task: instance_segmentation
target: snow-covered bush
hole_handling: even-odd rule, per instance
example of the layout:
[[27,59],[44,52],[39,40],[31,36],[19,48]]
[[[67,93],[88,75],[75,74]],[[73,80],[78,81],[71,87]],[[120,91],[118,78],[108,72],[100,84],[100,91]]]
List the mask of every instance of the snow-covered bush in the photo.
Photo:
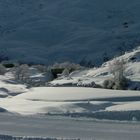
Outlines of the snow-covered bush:
[[[110,72],[113,76],[113,81],[115,84],[113,88],[116,89],[125,89],[127,85],[127,80],[124,74],[125,68],[126,68],[125,61],[122,59],[115,59],[110,63],[109,64],[109,70]],[[107,82],[103,84],[105,84],[108,82],[106,81]],[[109,82],[108,84],[110,84]]]
[[1,63],[0,65],[0,75],[4,75],[6,73],[6,69]]
[[26,64],[22,64],[24,65],[17,66],[15,69],[15,79],[23,82],[27,82],[29,79],[30,74],[29,70],[29,66]]
[[50,67],[51,71],[55,78],[57,78],[59,74],[59,76],[60,76],[67,73],[67,74],[72,72],[76,70],[78,70],[82,68],[79,64],[69,63],[71,62],[65,62],[63,63],[56,63],[52,66]]
[[94,81],[90,82],[80,81],[78,81],[77,86],[80,87],[91,87],[95,88],[97,86]]
[[114,59],[113,61],[109,63],[109,70],[112,75],[113,73],[114,78],[117,80],[119,80],[124,77],[124,71],[126,66],[125,65],[125,61],[122,59]]
[[37,65],[29,67],[27,64],[22,64],[24,65],[17,65],[11,70],[14,74],[15,76],[15,80],[17,81],[25,84],[29,87],[34,87],[45,86],[46,84],[46,82],[48,82],[54,79],[53,75],[50,69],[46,69],[48,68],[45,66]]

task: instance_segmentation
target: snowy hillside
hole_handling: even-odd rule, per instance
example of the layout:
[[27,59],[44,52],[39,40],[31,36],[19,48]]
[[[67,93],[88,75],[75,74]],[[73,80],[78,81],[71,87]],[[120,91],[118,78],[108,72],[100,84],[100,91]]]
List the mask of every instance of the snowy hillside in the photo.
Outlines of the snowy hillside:
[[[91,117],[99,119],[127,120],[140,120],[140,63],[140,47],[130,52],[126,52],[124,55],[103,63],[101,67],[97,68],[82,68],[71,73],[67,75],[61,75],[56,79],[50,82],[44,81],[48,77],[48,73],[41,73],[47,68],[43,66],[34,66],[20,65],[13,68],[8,69],[4,75],[0,75],[0,112],[11,113],[18,113],[24,115],[55,115],[78,116]],[[116,60],[125,60],[125,69],[124,73],[129,82],[127,90],[119,90],[103,89],[103,85],[104,81],[113,77],[114,76],[110,73],[109,66]],[[43,71],[41,72],[36,68],[41,68]],[[20,76],[17,80],[17,73]],[[33,84],[34,82],[39,84]],[[43,81],[40,80],[43,78]]]
[[140,47],[136,48],[138,49],[131,51],[133,52],[128,52],[121,56],[113,59],[102,64],[102,66],[98,68],[99,67],[95,68],[88,69],[76,71],[70,74],[69,76],[65,77],[59,77],[59,78],[52,81],[50,83],[51,86],[76,86],[74,85],[79,86],[91,87],[92,85],[92,83],[94,83],[98,85],[102,86],[104,81],[113,77],[113,76],[110,72],[110,66],[116,59],[120,60],[124,60],[126,62],[125,67],[124,75],[129,79],[132,81],[129,86],[128,88],[134,90],[135,89],[139,90],[140,86]]
[[140,1],[138,0],[117,0],[112,2],[112,0],[86,0],[58,0],[30,0],[26,1],[20,0],[1,0],[0,3],[0,59],[10,58],[9,59],[27,62],[42,63],[48,64],[49,63],[53,63],[57,61],[69,61],[80,62],[81,60],[92,61],[95,65],[100,63],[101,64],[104,59],[112,58],[115,55],[120,54],[127,50],[129,50],[140,44],[140,31],[139,33],[140,23],[139,13]]

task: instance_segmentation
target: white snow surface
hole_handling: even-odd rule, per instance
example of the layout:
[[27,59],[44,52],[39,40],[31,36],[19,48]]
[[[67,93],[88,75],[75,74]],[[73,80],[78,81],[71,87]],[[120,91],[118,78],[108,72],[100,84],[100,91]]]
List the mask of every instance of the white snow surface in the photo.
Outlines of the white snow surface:
[[[130,99],[131,97],[140,98],[140,92],[138,91],[121,91],[109,90],[101,89],[87,88],[59,87],[40,87],[36,88],[31,88],[28,92],[20,94],[11,98],[8,98],[0,99],[0,107],[4,108],[10,112],[14,112],[26,115],[32,114],[36,114],[55,113],[62,114],[68,112],[75,113],[91,112],[95,110],[96,110],[96,106],[100,105],[105,106],[110,103],[110,107],[112,105],[113,101],[113,99],[120,98],[122,98],[125,102],[125,97],[127,100],[128,96]],[[134,109],[139,111],[138,107]],[[97,100],[101,99],[104,101],[99,101]],[[111,99],[107,102],[106,99]],[[121,102],[117,103],[120,104],[120,103]]]
[[[49,83],[53,86],[51,87],[37,87],[28,89],[25,85],[13,83],[12,78],[13,80],[13,75],[9,72],[2,76],[0,76],[0,103],[1,111],[7,111],[21,114],[26,115],[35,114],[33,115],[40,114],[56,114],[77,113],[90,113],[90,114],[103,111],[105,112],[122,111],[120,112],[129,111],[140,111],[140,90],[135,91],[131,90],[111,90],[95,88],[79,87],[71,87],[74,85],[78,84],[80,81],[83,85],[87,85],[93,82],[102,85],[103,81],[112,77],[108,70],[108,64],[115,60],[111,60],[111,61],[104,63],[101,67],[97,68],[93,68],[89,69],[76,71],[72,73],[67,77],[61,77]],[[139,59],[140,55],[140,46],[137,49],[127,53],[117,58],[118,59],[123,59],[127,61],[126,65],[127,65],[125,73],[127,77],[131,79],[135,83],[139,84],[140,80],[140,64]],[[135,85],[130,85],[133,86]],[[138,84],[137,87],[138,89]]]
[[121,97],[125,97],[138,96],[139,98],[140,92],[140,91],[125,91],[111,90],[101,89],[87,88],[69,87],[43,87],[39,88],[33,88],[27,92],[19,95],[14,98],[19,99],[24,99],[35,100],[52,101],[75,101],[86,100],[99,99],[104,98]]
[[131,111],[140,110],[140,101],[136,101],[134,102],[124,103],[120,105],[116,105],[109,107],[106,108],[107,111]]
[[12,96],[25,92],[29,91],[28,90],[26,86],[27,85],[19,84],[14,83],[16,84],[10,83],[10,81],[11,83],[13,79],[13,75],[11,73],[7,73],[4,75],[0,75],[0,95],[3,95],[8,96],[6,95],[11,96]]

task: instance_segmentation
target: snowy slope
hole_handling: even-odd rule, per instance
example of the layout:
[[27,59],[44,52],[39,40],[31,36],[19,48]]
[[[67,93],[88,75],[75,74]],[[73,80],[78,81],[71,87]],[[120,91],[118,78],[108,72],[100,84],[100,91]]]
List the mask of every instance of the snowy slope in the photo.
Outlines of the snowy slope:
[[[90,117],[101,119],[106,119],[129,120],[140,120],[140,93],[139,89],[140,81],[140,47],[139,47],[131,52],[127,52],[123,55],[116,59],[122,59],[126,61],[126,67],[125,74],[127,78],[131,79],[131,85],[128,85],[130,89],[137,87],[137,91],[135,90],[111,90],[95,88],[88,88],[85,86],[94,82],[101,85],[107,79],[111,78],[112,76],[109,71],[109,64],[113,62],[114,59],[104,63],[101,67],[75,71],[68,76],[64,76],[60,77],[49,83],[52,87],[40,87],[28,88],[24,85],[15,83],[13,75],[10,70],[4,75],[0,75],[0,112],[5,112],[18,113],[24,115],[36,115],[40,114],[45,115],[66,115]],[[84,87],[75,87],[80,83],[82,83]],[[38,73],[34,73],[33,76],[42,76]]]
[[[22,115],[38,115],[42,114],[43,116],[47,114],[52,115],[70,115],[68,114],[79,116],[91,117],[101,119],[106,119],[129,120],[133,120],[133,112],[137,112],[136,113],[138,117],[134,117],[138,120],[140,120],[139,113],[140,115],[140,91],[132,91],[128,90],[124,91],[118,90],[112,90],[92,88],[74,87],[37,87],[28,89],[25,85],[20,84],[10,83],[10,80],[12,83],[12,77],[11,73],[7,73],[0,77],[0,112],[4,113],[8,112],[12,113],[18,113]],[[82,74],[86,74],[87,71],[73,73],[73,76],[79,76]],[[83,78],[83,82],[87,82],[84,78],[81,76]],[[61,78],[61,82],[66,81]],[[94,80],[91,78],[88,82],[91,80]],[[131,55],[126,55],[129,56]],[[99,81],[98,77],[97,78]]]
[[50,82],[50,85],[53,86],[65,86],[76,85],[81,84],[79,85],[87,86],[94,82],[97,84],[102,85],[104,81],[104,80],[112,78],[112,75],[110,74],[109,65],[112,64],[115,59],[122,60],[122,59],[126,62],[125,67],[126,67],[125,72],[124,71],[126,77],[132,81],[133,81],[131,85],[129,85],[130,90],[131,89],[135,89],[136,86],[138,90],[139,89],[140,81],[140,47],[137,48],[137,49],[130,52],[126,52],[123,56],[122,54],[121,56],[106,62],[107,63],[103,63],[101,67],[100,67],[76,71],[72,73],[67,77],[61,77]]
[[102,62],[104,58],[102,57],[109,57],[109,58],[126,50],[132,49],[134,47],[140,44],[140,31],[139,33],[140,23],[139,13],[140,1],[138,0],[116,0],[112,2],[112,0],[86,0],[58,0],[30,0],[26,1],[18,0],[0,0],[0,53],[4,59],[6,55],[13,60],[17,60],[26,62],[45,63],[45,64],[52,63],[58,61],[66,61],[68,60],[76,62],[80,62],[84,57],[87,61],[89,60],[93,61],[94,64],[98,64]]
[[10,73],[6,73],[5,75],[0,75],[0,98],[4,97],[13,96],[23,93],[28,91],[27,87],[26,86],[26,85],[14,83],[12,83],[13,77],[14,76]]

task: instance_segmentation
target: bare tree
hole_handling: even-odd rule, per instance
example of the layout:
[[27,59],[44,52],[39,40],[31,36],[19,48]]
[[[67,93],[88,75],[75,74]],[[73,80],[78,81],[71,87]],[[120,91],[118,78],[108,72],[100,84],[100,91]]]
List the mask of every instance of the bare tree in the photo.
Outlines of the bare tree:
[[109,63],[109,70],[110,72],[113,76],[114,80],[113,80],[115,84],[115,87],[113,88],[118,89],[125,89],[127,81],[125,76],[124,73],[126,66],[126,61],[125,63],[124,59],[114,59],[113,61]]
[[21,80],[19,81],[26,82],[29,78],[30,74],[29,70],[29,66],[25,64],[22,65],[17,67],[15,71],[15,76],[16,80]]

